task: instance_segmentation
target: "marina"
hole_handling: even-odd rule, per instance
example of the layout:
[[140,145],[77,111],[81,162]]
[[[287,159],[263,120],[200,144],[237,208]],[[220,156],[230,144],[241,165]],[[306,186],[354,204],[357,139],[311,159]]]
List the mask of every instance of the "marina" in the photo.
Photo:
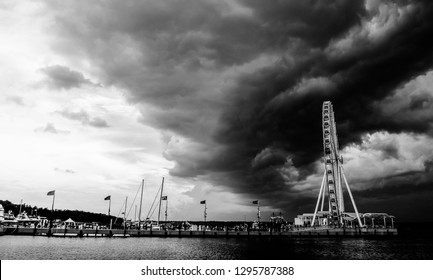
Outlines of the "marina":
[[[204,205],[203,222],[199,222],[192,226],[188,221],[178,225],[167,223],[168,201],[168,196],[164,194],[164,178],[163,178],[149,213],[153,213],[157,209],[157,221],[151,221],[148,213],[146,220],[141,220],[142,202],[144,183],[143,179],[137,193],[141,190],[140,205],[138,220],[132,221],[127,219],[127,198],[125,199],[122,226],[113,229],[112,219],[108,225],[78,223],[70,218],[64,221],[58,220],[53,227],[53,220],[27,215],[25,211],[21,212],[21,204],[17,218],[10,210],[6,215],[2,205],[0,208],[0,219],[1,223],[0,234],[13,235],[21,235],[69,237],[216,237],[291,237],[295,236],[310,237],[330,236],[341,237],[386,236],[393,236],[399,234],[394,224],[395,217],[386,213],[360,213],[358,209],[343,168],[343,158],[340,154],[333,108],[331,101],[325,101],[322,106],[323,152],[324,173],[314,212],[301,214],[294,218],[294,223],[289,223],[281,216],[272,215],[269,222],[260,221],[260,201],[256,200],[252,202],[257,208],[257,220],[249,224],[240,222],[234,228],[226,224],[221,227],[211,227],[206,223],[207,213],[206,199],[199,203]],[[347,190],[353,211],[348,211],[345,205],[343,189]],[[161,206],[165,201],[165,221],[161,221]],[[52,206],[52,212],[54,211],[55,191],[48,191],[47,195],[53,197]],[[109,201],[108,216],[110,216],[111,204],[111,194],[104,199]],[[159,203],[155,202],[159,196]]]

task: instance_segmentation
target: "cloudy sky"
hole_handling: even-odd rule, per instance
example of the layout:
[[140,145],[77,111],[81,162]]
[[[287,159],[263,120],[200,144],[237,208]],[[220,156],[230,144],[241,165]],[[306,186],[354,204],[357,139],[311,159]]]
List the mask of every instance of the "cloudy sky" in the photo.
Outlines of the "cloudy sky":
[[131,208],[129,217],[133,218],[138,199],[134,200],[142,178],[145,182],[143,216],[146,216],[164,176],[164,192],[169,198],[169,219],[200,220],[203,214],[202,200],[207,199],[208,220],[253,220],[256,214],[252,200],[260,200],[264,220],[273,212],[282,212],[289,221],[298,213],[313,212],[323,173],[322,154],[321,107],[324,100],[333,102],[340,145],[347,177],[360,212],[386,212],[396,215],[399,221],[433,219],[425,214],[433,211],[433,8],[431,1],[375,1],[263,1],[259,0],[83,1],[0,1],[0,198],[48,208],[52,203],[46,192],[56,189],[56,208],[107,213],[108,203],[102,198],[112,195],[112,214],[118,214],[127,195]]

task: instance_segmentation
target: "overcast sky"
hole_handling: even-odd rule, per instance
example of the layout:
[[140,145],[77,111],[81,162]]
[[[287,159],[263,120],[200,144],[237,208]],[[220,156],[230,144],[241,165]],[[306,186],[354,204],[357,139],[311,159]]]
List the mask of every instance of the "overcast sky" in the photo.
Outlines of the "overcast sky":
[[207,200],[208,220],[253,220],[257,214],[253,200],[260,200],[263,220],[273,212],[282,212],[289,221],[299,213],[313,212],[323,173],[322,152],[321,107],[324,100],[333,102],[340,145],[347,177],[360,212],[386,212],[397,216],[399,221],[432,219],[433,205],[433,5],[430,1],[263,1],[259,0],[85,1],[4,1],[0,2],[0,199],[51,208],[51,197],[46,196],[47,191],[56,190],[56,208],[107,213],[108,203],[103,198],[112,195],[112,214],[118,215],[126,196],[131,207],[129,217],[133,219],[139,195],[134,202],[141,179],[145,180],[143,216],[147,213],[164,176],[164,194],[168,196],[169,220],[199,220],[203,218],[202,200]]

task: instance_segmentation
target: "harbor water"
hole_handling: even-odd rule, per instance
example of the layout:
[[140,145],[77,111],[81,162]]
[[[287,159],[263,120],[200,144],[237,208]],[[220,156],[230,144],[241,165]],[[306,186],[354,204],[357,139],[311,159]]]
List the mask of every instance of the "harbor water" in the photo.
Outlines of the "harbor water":
[[121,238],[69,237],[21,236],[8,235],[0,236],[0,260],[44,260],[53,259],[76,260],[82,259],[95,260],[150,260],[154,259],[189,260],[245,260],[262,259],[299,260],[322,259],[336,260],[403,259],[409,260],[414,259],[433,260],[433,227],[419,224],[408,224],[400,226],[398,236],[386,237],[353,237],[316,237],[264,238],[210,238],[194,237],[190,238],[138,237]]

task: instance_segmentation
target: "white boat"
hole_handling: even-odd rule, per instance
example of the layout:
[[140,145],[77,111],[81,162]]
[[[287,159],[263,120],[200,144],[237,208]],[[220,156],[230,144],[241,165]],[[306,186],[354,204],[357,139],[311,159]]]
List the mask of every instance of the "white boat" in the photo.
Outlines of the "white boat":
[[18,223],[31,223],[36,224],[40,222],[42,220],[37,216],[28,216],[26,212],[24,210],[22,213],[18,215],[16,219]]

